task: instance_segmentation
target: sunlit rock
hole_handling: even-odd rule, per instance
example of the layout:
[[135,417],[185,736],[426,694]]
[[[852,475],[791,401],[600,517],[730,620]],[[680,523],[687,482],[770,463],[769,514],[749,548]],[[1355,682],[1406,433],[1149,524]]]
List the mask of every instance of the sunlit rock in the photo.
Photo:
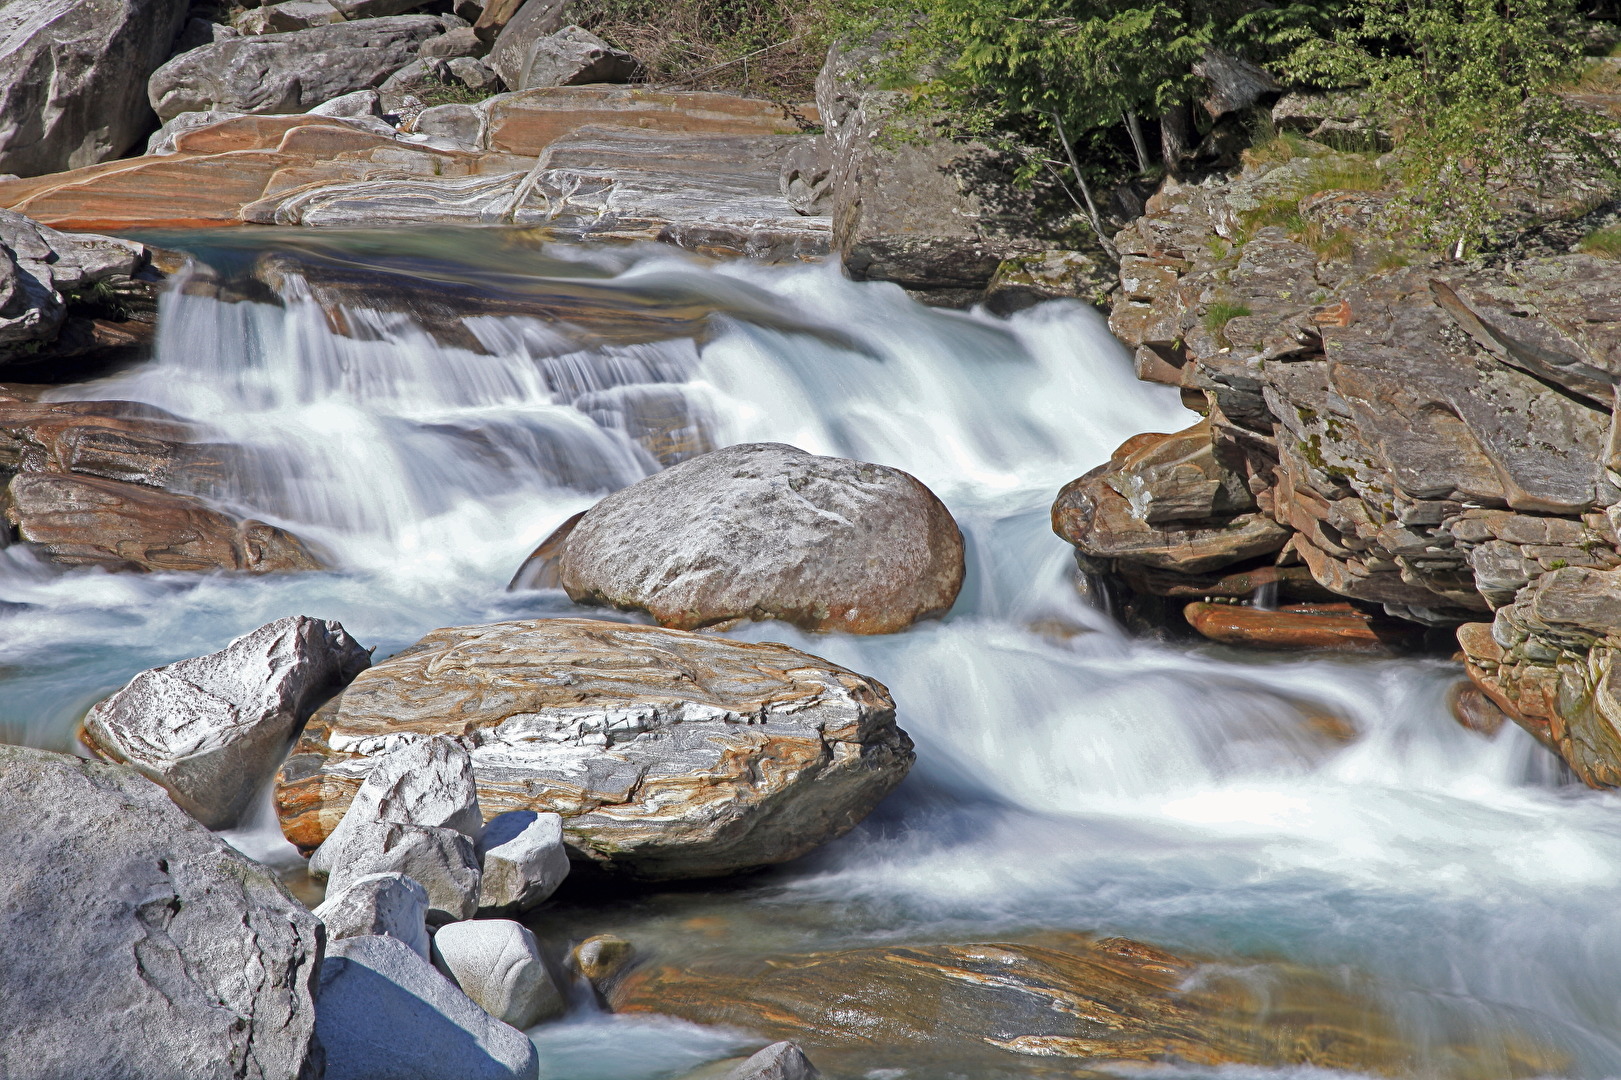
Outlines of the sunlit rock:
[[424,959],[428,959],[430,942],[426,923],[429,901],[426,890],[414,879],[399,873],[378,873],[356,878],[340,891],[330,891],[323,903],[314,909],[314,913],[325,925],[329,943],[343,938],[382,935],[398,938]]
[[316,1023],[314,979],[321,955],[320,922],[288,894],[274,873],[239,854],[179,809],[159,786],[127,768],[31,749],[0,745],[0,843],[7,854],[0,907],[0,1074],[10,1080],[117,1077],[132,1080],[236,1080],[246,1075],[271,1080],[297,1080],[319,1065],[310,1041]]
[[[663,625],[687,630],[750,619],[781,619],[811,630],[840,630],[863,634],[890,633],[949,610],[963,581],[964,559],[961,535],[947,508],[922,484],[901,470],[841,458],[819,457],[783,444],[743,444],[693,458],[608,496],[574,522],[565,538],[545,541],[556,551],[556,578],[574,601],[648,612]],[[526,566],[520,576],[540,570]]]
[[1415,649],[1423,643],[1424,629],[1413,624],[1375,614],[1346,603],[1298,605],[1267,609],[1246,605],[1193,602],[1184,607],[1184,617],[1194,630],[1210,640],[1243,647],[1274,650],[1318,649],[1385,655],[1399,654]]
[[551,896],[567,876],[570,864],[563,842],[562,820],[556,813],[536,813],[532,811],[513,811],[496,816],[487,823],[477,849],[482,872],[479,906],[482,911],[519,912],[538,905]]
[[567,1007],[566,997],[553,980],[531,931],[518,923],[502,919],[479,919],[447,925],[436,932],[431,946],[434,964],[488,1014],[520,1029],[561,1014]]
[[909,738],[894,725],[893,701],[881,683],[783,645],[742,643],[697,634],[591,620],[549,619],[439,630],[367,672],[313,718],[278,777],[277,800],[285,835],[303,848],[316,847],[340,821],[366,776],[390,745],[445,732],[470,746],[480,805],[488,816],[520,809],[559,813],[571,859],[650,879],[715,876],[792,859],[851,829],[900,781],[914,760]]
[[822,1075],[799,1048],[793,1042],[784,1041],[773,1044],[754,1054],[726,1075],[725,1080],[816,1080]]
[[216,652],[142,672],[120,690],[91,709],[83,724],[82,741],[100,756],[129,765],[167,788],[178,805],[211,829],[232,827],[280,764],[289,743],[312,710],[370,665],[370,655],[338,623],[299,616],[278,620],[237,639]]

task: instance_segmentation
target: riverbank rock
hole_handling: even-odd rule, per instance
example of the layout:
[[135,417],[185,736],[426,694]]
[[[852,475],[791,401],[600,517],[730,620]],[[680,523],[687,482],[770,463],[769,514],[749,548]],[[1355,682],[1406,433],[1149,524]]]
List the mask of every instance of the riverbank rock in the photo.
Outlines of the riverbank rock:
[[[1621,369],[1621,263],[1574,250],[1618,192],[1554,166],[1538,182],[1503,191],[1500,251],[1459,263],[1391,232],[1384,212],[1395,195],[1374,160],[1299,139],[1252,154],[1241,172],[1196,185],[1167,181],[1116,242],[1122,258],[1110,329],[1135,352],[1139,377],[1176,386],[1207,418],[1181,434],[1130,439],[1109,464],[1066,487],[1054,508],[1055,528],[1076,546],[1084,570],[1116,579],[1127,595],[1121,610],[1153,609],[1158,598],[1197,599],[1212,581],[1307,573],[1319,589],[1419,626],[1456,627],[1482,691],[1596,786],[1621,783],[1621,729],[1605,718],[1608,652],[1621,644],[1621,626],[1599,601],[1620,561],[1621,458],[1615,451],[1612,387]],[[1209,490],[1196,518],[1164,513]],[[1269,534],[1266,545],[1219,544],[1250,530]],[[1207,629],[1235,615],[1200,608]],[[1169,619],[1183,605],[1159,605]]]
[[641,64],[633,55],[614,48],[590,32],[572,24],[550,34],[536,38],[525,48],[503,40],[498,51],[492,51],[490,59],[501,66],[495,68],[503,83],[511,90],[525,90],[539,87],[628,82],[641,72]]
[[[1055,935],[1033,942],[903,945],[811,954],[740,957],[712,953],[639,966],[616,982],[608,999],[616,1013],[662,1013],[701,1023],[733,1026],[798,1044],[834,1075],[863,1075],[876,1068],[903,1068],[923,1075],[1070,1076],[1090,1066],[1113,1071],[1132,1061],[1150,1065],[1174,1059],[1186,1067],[1306,1065],[1365,1073],[1400,1072],[1417,1048],[1403,1037],[1399,1023],[1374,1000],[1356,997],[1337,978],[1281,965],[1245,965],[1236,975],[1129,940]],[[1478,1045],[1425,1046],[1438,1067],[1455,1076],[1530,1076],[1557,1065],[1557,1055],[1513,1034]]]
[[447,31],[445,23],[432,16],[401,15],[316,26],[287,33],[266,33],[218,42],[178,56],[153,72],[147,84],[152,109],[165,121],[183,112],[218,109],[238,113],[261,114],[299,113],[344,94],[377,86],[396,70],[415,59],[422,43]]
[[70,566],[97,566],[109,570],[151,572],[199,572],[223,570],[263,573],[321,569],[319,559],[295,536],[265,522],[234,517],[194,497],[175,494],[132,483],[74,475],[20,473],[8,483],[0,509],[21,540],[29,542],[47,560]]
[[482,872],[479,913],[520,912],[541,904],[556,891],[568,874],[570,865],[563,841],[562,820],[557,814],[514,811],[495,816],[487,823],[476,848]]
[[95,164],[124,154],[149,130],[151,113],[142,93],[148,76],[165,61],[188,13],[188,0],[2,0],[0,7],[0,172],[31,176]]
[[0,1074],[11,1080],[58,1080],[65,1077],[118,1077],[147,1080],[259,1077],[269,1080],[299,1080],[318,1069],[314,983],[322,954],[320,922],[289,895],[274,873],[237,853],[175,806],[163,789],[129,769],[31,749],[0,745],[0,833],[8,868],[0,878],[0,968]]
[[403,942],[425,960],[430,957],[430,942],[426,921],[429,902],[426,890],[414,879],[399,873],[381,873],[360,876],[341,891],[331,892],[313,912],[325,925],[328,943],[344,938],[374,936],[391,936]]
[[851,829],[903,778],[913,759],[910,739],[894,725],[893,701],[881,683],[782,645],[749,644],[669,630],[580,619],[545,619],[439,630],[366,672],[313,718],[278,777],[277,802],[285,835],[304,849],[317,846],[337,824],[386,745],[444,734],[470,747],[481,807],[488,816],[519,809],[558,813],[571,859],[647,879],[715,876],[793,859]]
[[534,1046],[523,1033],[490,1016],[402,941],[386,936],[346,938],[332,943],[320,971],[320,991],[316,1031],[326,1055],[325,1080],[534,1080],[540,1067]]
[[822,1075],[799,1048],[792,1042],[783,1041],[771,1045],[751,1056],[728,1074],[724,1080],[818,1080]]
[[1196,602],[1187,605],[1183,613],[1189,625],[1203,637],[1220,643],[1269,650],[1318,649],[1379,655],[1395,655],[1416,650],[1423,644],[1424,629],[1420,626],[1377,615],[1347,603],[1286,606],[1272,609],[1237,604]]
[[479,919],[442,926],[433,937],[432,960],[436,967],[491,1016],[522,1030],[566,1011],[567,998],[552,979],[533,933],[519,923],[502,919]]
[[[781,619],[811,630],[841,630],[863,634],[891,633],[949,610],[961,586],[964,569],[962,537],[946,507],[913,476],[891,468],[839,458],[819,457],[783,444],[741,444],[687,460],[605,498],[571,525],[556,557],[556,578],[574,601],[648,612],[664,626],[691,629],[749,619]],[[517,572],[520,580],[545,573],[528,564]],[[541,546],[559,549],[555,536]]]
[[129,766],[163,786],[180,807],[211,829],[231,828],[277,769],[294,735],[315,708],[370,665],[370,656],[338,623],[299,616],[278,620],[236,639],[217,652],[139,673],[122,689],[89,710],[80,737],[97,756]]

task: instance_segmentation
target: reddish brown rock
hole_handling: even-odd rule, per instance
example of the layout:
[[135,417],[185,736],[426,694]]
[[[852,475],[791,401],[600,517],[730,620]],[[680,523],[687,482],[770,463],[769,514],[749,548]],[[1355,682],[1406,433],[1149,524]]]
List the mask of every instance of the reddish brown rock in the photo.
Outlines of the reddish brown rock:
[[1423,629],[1412,624],[1378,616],[1346,603],[1295,605],[1270,610],[1244,605],[1193,602],[1183,609],[1188,624],[1204,637],[1221,643],[1270,650],[1320,649],[1387,654],[1412,649],[1422,643]]
[[233,570],[257,573],[319,569],[321,564],[297,537],[267,523],[236,518],[206,505],[202,500],[123,481],[67,474],[25,473],[14,476],[6,490],[4,515],[22,538],[55,563],[130,571],[188,571]]
[[1454,718],[1462,727],[1493,738],[1511,718],[1473,682],[1464,681],[1454,685],[1448,692],[1448,706]]
[[75,473],[154,486],[202,490],[223,479],[226,447],[195,442],[196,428],[180,418],[149,405],[127,401],[0,402],[0,473],[17,472]]
[[[661,91],[637,87],[599,86],[549,87],[502,95],[489,103],[487,147],[492,152],[534,157],[562,136],[587,125],[632,128],[650,132],[768,136],[799,134],[800,128],[782,106],[769,101],[716,93]],[[815,106],[794,106],[811,123],[817,123]]]

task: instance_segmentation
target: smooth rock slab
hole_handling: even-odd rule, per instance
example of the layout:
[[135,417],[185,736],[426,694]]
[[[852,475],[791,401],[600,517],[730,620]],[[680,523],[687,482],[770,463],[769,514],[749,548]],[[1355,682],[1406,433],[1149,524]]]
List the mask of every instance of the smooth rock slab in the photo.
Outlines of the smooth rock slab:
[[583,619],[547,619],[439,630],[365,673],[313,717],[278,779],[277,799],[283,830],[291,841],[306,849],[318,845],[339,821],[389,740],[421,739],[448,733],[469,746],[484,814],[527,809],[561,814],[571,858],[651,879],[714,876],[792,859],[849,830],[901,780],[913,761],[911,741],[894,723],[893,701],[880,683],[821,659],[778,644],[747,644],[703,635]]
[[542,903],[556,891],[569,872],[570,864],[563,842],[562,819],[557,814],[514,811],[499,815],[488,823],[478,845],[478,853],[482,874],[479,906],[481,911],[523,911]]
[[219,651],[139,673],[126,686],[94,707],[85,719],[81,738],[98,756],[129,765],[166,788],[179,806],[212,830],[233,826],[261,787],[275,772],[293,736],[317,705],[370,665],[370,656],[338,623],[299,616],[278,620],[238,638]]
[[10,1080],[176,1080],[294,1080],[304,1074],[315,1026],[315,973],[321,954],[319,921],[288,894],[274,873],[237,853],[175,806],[163,789],[130,769],[32,749],[0,746],[0,842],[6,853],[0,888],[0,1074]]
[[426,925],[429,900],[426,891],[414,879],[399,873],[379,873],[358,877],[340,892],[329,891],[325,901],[313,911],[325,926],[329,943],[344,938],[371,936],[390,936],[402,941],[421,957],[429,959],[430,943]]
[[347,938],[331,944],[322,967],[316,1032],[326,1053],[325,1080],[535,1080],[539,1060],[533,1045],[523,1033],[490,1016],[407,945],[391,936]]
[[781,619],[811,630],[842,630],[865,634],[890,633],[949,610],[962,584],[964,561],[962,537],[948,510],[922,483],[900,470],[841,458],[819,457],[784,444],[736,445],[682,462],[603,499],[573,524],[557,555],[557,578],[573,601],[648,612],[663,625],[687,630],[748,619]]
[[432,943],[432,959],[436,967],[491,1016],[521,1029],[561,1014],[567,1007],[566,998],[550,976],[533,933],[514,921],[499,919],[480,919],[449,924],[437,930]]

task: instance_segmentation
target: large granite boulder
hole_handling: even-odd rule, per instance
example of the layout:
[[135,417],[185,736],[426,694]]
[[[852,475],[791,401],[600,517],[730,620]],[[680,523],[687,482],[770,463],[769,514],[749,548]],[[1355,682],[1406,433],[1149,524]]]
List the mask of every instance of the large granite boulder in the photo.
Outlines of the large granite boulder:
[[393,72],[415,59],[422,43],[446,31],[445,23],[432,16],[401,15],[318,26],[287,33],[271,33],[223,41],[180,55],[153,72],[147,86],[152,107],[165,122],[181,112],[215,110],[255,114],[300,113],[339,96],[379,85]]
[[317,847],[337,825],[380,755],[402,743],[449,735],[470,749],[480,805],[487,818],[515,809],[558,813],[572,859],[651,879],[715,876],[792,859],[849,830],[901,780],[914,759],[909,738],[894,724],[893,703],[882,684],[825,661],[777,644],[746,644],[697,634],[582,619],[548,619],[439,630],[361,676],[313,718],[278,777],[277,797],[284,834],[303,849]]
[[0,0],[0,172],[31,176],[90,165],[122,155],[150,129],[152,115],[142,91],[148,76],[164,62],[187,16],[190,0]]
[[332,943],[320,971],[320,991],[316,1030],[326,1056],[325,1080],[534,1080],[540,1067],[535,1047],[522,1032],[490,1016],[405,943],[391,936],[350,937]]
[[232,641],[223,650],[139,673],[123,688],[91,709],[84,722],[80,737],[93,752],[106,759],[129,765],[166,788],[177,804],[210,829],[231,828],[278,767],[294,735],[315,708],[370,664],[370,655],[337,623],[298,616],[280,619]]
[[0,881],[0,1072],[10,1080],[116,1077],[132,1080],[242,1080],[301,1080],[319,1074],[314,986],[322,956],[321,923],[286,892],[275,873],[239,854],[176,807],[162,788],[126,768],[20,747],[0,746],[0,833],[8,866]]
[[[541,546],[554,557],[556,579],[574,601],[648,612],[664,626],[692,629],[750,619],[781,619],[811,630],[841,630],[864,634],[890,633],[949,610],[961,586],[965,563],[961,535],[946,507],[917,479],[896,469],[841,458],[821,457],[781,444],[741,444],[687,460],[605,498]],[[549,558],[539,553],[518,572],[515,585],[552,573],[534,560]]]
[[20,473],[11,480],[0,499],[0,510],[22,540],[29,542],[45,559],[68,566],[95,566],[110,570],[153,572],[230,570],[259,573],[321,569],[321,562],[297,537],[275,526],[215,509],[200,499],[132,483],[70,474]]

